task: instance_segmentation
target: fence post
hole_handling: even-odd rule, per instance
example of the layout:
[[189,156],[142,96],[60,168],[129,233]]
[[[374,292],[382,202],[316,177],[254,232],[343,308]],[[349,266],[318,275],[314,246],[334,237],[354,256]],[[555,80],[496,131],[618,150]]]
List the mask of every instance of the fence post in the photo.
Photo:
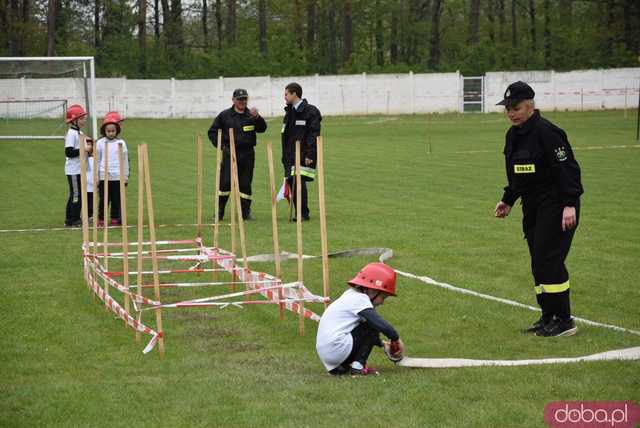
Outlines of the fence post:
[[462,86],[463,76],[461,75],[459,70],[457,70],[456,73],[458,77],[457,94],[457,98],[458,110],[460,113],[464,113],[463,101],[462,92]]
[[555,72],[554,70],[551,70],[552,97],[552,101],[553,111],[556,111],[557,109],[556,87]]
[[171,99],[170,112],[170,117],[175,117],[175,79],[173,76],[170,81],[171,89],[171,94],[170,101]]
[[411,94],[410,101],[410,114],[414,115],[415,109],[415,95],[414,76],[413,71],[409,71],[410,85]]
[[365,114],[369,114],[368,103],[368,90],[367,77],[366,72],[362,72],[362,81],[363,93],[362,98],[364,99],[365,109]]
[[269,117],[273,117],[273,113],[272,92],[272,87],[271,76],[269,75],[267,76],[268,94],[268,98],[267,96],[268,104],[268,115]]
[[224,110],[224,78],[223,76],[219,76],[219,105],[218,112]]

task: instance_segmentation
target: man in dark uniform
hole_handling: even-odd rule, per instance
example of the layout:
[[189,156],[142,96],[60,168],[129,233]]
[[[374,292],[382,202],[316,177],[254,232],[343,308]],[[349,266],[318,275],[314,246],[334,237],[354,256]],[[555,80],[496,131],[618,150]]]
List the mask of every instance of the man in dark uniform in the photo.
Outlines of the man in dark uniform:
[[308,195],[306,182],[315,180],[316,150],[316,140],[320,133],[321,128],[320,123],[322,119],[320,111],[314,106],[308,103],[306,99],[302,99],[302,87],[296,83],[291,83],[286,86],[284,96],[286,104],[282,128],[282,159],[285,177],[292,191],[292,202],[296,208],[295,173],[295,141],[300,141],[301,161],[301,210],[302,220],[309,220]]
[[214,121],[208,132],[209,139],[216,148],[218,131],[222,129],[222,151],[223,155],[220,174],[219,205],[218,219],[223,220],[225,207],[230,194],[231,180],[229,129],[234,128],[236,154],[238,169],[238,176],[242,215],[244,219],[251,219],[252,182],[255,158],[256,133],[264,133],[268,127],[265,121],[259,114],[255,107],[247,109],[248,94],[245,89],[235,89],[232,99],[233,103],[232,107],[221,112]]
[[580,169],[564,131],[549,121],[541,117],[534,104],[535,91],[527,84],[520,81],[509,85],[499,105],[504,105],[508,116],[513,126],[507,131],[504,152],[508,182],[500,202],[496,204],[495,215],[499,218],[506,217],[517,199],[522,197],[523,215],[523,229],[528,244],[537,300],[543,316],[525,331],[534,333],[538,336],[567,336],[575,334],[577,329],[571,316],[569,278],[565,263],[578,222],[580,207],[580,196],[583,192],[580,175]]

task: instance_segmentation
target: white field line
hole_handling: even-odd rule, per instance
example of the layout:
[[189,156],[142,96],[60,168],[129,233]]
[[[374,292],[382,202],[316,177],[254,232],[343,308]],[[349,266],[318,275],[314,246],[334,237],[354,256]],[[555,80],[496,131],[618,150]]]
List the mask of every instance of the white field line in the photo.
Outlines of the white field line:
[[[497,297],[487,294],[481,293],[467,289],[458,287],[437,281],[427,276],[420,276],[410,273],[401,271],[396,269],[396,271],[399,275],[417,280],[430,285],[434,285],[441,288],[463,294],[471,295],[480,298],[497,302],[516,307],[527,309],[532,311],[539,312],[538,308],[507,299]],[[635,330],[604,323],[602,323],[578,317],[573,318],[578,322],[592,326],[628,333],[640,336],[640,331]]]
[[[571,148],[575,151],[590,150],[602,150],[625,149],[636,149],[640,148],[640,144],[636,144],[634,145],[622,145],[600,146],[573,147]],[[458,154],[466,154],[489,153],[500,153],[495,150],[470,150],[468,151],[457,151],[451,153]]]
[[[62,231],[72,231],[81,232],[83,228],[79,227],[61,227],[55,228],[42,228],[20,229],[0,229],[0,233],[39,232]],[[158,228],[183,227],[197,227],[197,224],[163,224],[155,226]],[[108,226],[108,229],[121,229],[121,226]],[[202,227],[213,227],[213,224],[204,224],[203,222]],[[231,225],[226,223],[222,223],[218,226],[229,226]],[[135,225],[128,225],[127,228],[133,228],[138,227]],[[144,228],[149,227],[145,223]],[[99,230],[103,230],[102,226]],[[90,227],[90,231],[93,229]]]
[[389,122],[398,120],[398,118],[396,117],[385,117],[387,118],[382,118],[370,121],[364,122],[364,124],[368,125],[372,125]]

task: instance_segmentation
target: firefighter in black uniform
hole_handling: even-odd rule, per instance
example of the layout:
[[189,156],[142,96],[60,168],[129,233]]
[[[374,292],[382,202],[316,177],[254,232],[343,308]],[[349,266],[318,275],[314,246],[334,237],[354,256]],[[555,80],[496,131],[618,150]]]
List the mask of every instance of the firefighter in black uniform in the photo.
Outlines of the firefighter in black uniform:
[[306,99],[302,99],[302,87],[296,83],[290,83],[285,88],[284,98],[286,102],[285,113],[282,126],[282,161],[284,168],[284,174],[292,192],[292,202],[296,208],[295,173],[295,141],[300,141],[301,161],[301,210],[302,220],[309,220],[308,195],[306,182],[315,180],[316,153],[316,139],[320,134],[322,117],[318,108],[308,103]]
[[219,220],[223,219],[226,204],[230,194],[231,183],[229,128],[234,129],[238,176],[242,215],[244,219],[251,219],[252,182],[255,158],[256,133],[264,133],[267,128],[266,122],[259,114],[256,108],[247,109],[248,94],[245,89],[236,89],[233,93],[233,106],[221,112],[215,119],[208,132],[209,139],[216,148],[218,131],[222,129],[222,150],[223,156],[221,164],[219,198],[219,209],[218,216]]
[[523,230],[528,244],[537,300],[542,312],[541,318],[525,331],[534,333],[538,336],[567,336],[575,334],[577,329],[571,316],[569,278],[565,263],[578,222],[580,207],[580,196],[583,192],[580,175],[580,169],[564,131],[549,121],[541,117],[533,102],[535,93],[528,84],[520,81],[509,85],[499,105],[504,105],[509,119],[513,125],[507,132],[504,152],[508,182],[500,202],[496,204],[495,215],[499,218],[506,218],[517,199],[521,197],[523,210]]

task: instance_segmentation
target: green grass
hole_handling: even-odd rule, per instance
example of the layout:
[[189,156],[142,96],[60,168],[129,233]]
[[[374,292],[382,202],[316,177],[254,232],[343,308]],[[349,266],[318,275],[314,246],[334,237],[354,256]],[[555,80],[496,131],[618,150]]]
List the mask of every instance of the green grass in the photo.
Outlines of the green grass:
[[[497,427],[543,426],[543,406],[553,400],[640,400],[639,362],[606,362],[510,368],[408,369],[392,366],[377,349],[370,362],[384,373],[378,378],[338,379],[327,376],[314,351],[315,324],[307,321],[305,337],[297,334],[297,319],[289,312],[281,323],[275,307],[260,305],[239,309],[165,310],[163,315],[167,352],[162,362],[156,352],[144,357],[130,330],[103,309],[83,284],[79,230],[0,234],[0,325],[0,426],[68,425],[93,426],[354,426],[379,427],[464,426]],[[391,266],[462,287],[529,304],[534,302],[526,243],[522,239],[520,210],[516,208],[505,222],[492,217],[505,180],[501,153],[507,124],[501,115],[402,116],[371,124],[380,117],[327,118],[322,122],[325,145],[327,212],[330,251],[373,246],[394,248]],[[607,147],[634,144],[635,121],[616,111],[545,114],[567,131],[582,168],[584,188],[581,222],[567,263],[572,276],[573,311],[577,316],[640,330],[637,260],[640,253],[640,149]],[[580,325],[577,337],[544,340],[518,333],[535,318],[535,313],[436,288],[399,277],[398,295],[379,310],[399,330],[411,356],[505,359],[577,356],[640,344],[638,336]],[[137,186],[136,145],[148,142],[157,224],[192,223],[195,219],[195,135],[207,131],[209,120],[127,120],[123,136],[131,149],[132,178],[127,191],[130,222],[135,222]],[[0,229],[51,228],[62,226],[67,193],[62,142],[1,142],[0,147]],[[265,140],[274,141],[277,175],[281,175],[278,118],[258,145],[254,183],[254,221],[246,224],[249,255],[272,252]],[[331,259],[331,295],[340,296],[348,279],[372,258]],[[320,254],[317,184],[310,185],[312,221],[303,225],[305,254]],[[213,217],[214,150],[206,143],[206,219]],[[295,227],[284,222],[286,206],[279,206],[281,249],[296,252]],[[305,262],[305,284],[312,290],[321,293],[321,262]],[[158,239],[184,239],[194,237],[194,228],[159,228]],[[283,264],[284,280],[296,279],[296,263]],[[273,273],[273,264],[260,263],[251,267]]]

